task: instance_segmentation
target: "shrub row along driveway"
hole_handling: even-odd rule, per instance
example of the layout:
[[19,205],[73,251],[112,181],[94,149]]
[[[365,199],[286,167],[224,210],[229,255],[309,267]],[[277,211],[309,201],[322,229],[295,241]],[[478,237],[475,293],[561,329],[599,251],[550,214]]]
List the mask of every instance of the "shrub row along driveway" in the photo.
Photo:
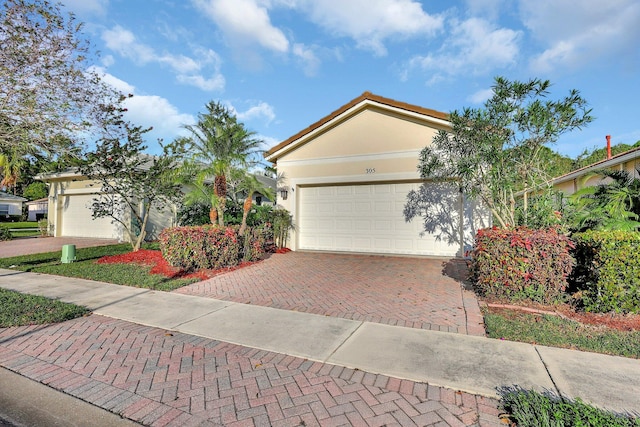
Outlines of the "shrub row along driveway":
[[482,317],[477,300],[471,291],[465,290],[460,282],[444,274],[443,270],[452,271],[461,269],[460,261],[446,261],[438,259],[301,252],[291,252],[286,254],[275,254],[263,261],[244,268],[219,275],[211,279],[183,287],[175,292],[243,303],[378,323],[475,335],[484,335]]

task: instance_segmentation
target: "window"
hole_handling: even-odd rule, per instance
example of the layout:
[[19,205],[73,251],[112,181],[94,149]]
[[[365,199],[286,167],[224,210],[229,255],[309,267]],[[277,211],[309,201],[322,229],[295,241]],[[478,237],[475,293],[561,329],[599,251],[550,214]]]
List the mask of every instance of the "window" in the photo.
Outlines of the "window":
[[262,202],[262,196],[256,196],[256,204],[257,206],[261,206]]
[[3,215],[8,216],[9,214],[9,205],[7,204],[0,204],[0,215]]

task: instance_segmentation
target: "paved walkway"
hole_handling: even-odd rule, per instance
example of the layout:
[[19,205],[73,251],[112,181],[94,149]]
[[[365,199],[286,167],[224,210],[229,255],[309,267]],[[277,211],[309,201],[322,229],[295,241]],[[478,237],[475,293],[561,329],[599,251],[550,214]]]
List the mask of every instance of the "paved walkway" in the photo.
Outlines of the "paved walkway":
[[630,359],[502,341],[473,336],[409,328],[302,313],[203,298],[38,274],[0,270],[0,287],[48,296],[88,306],[97,314],[56,325],[1,329],[0,334],[0,365],[136,421],[151,425],[378,425],[499,425],[495,388],[514,385],[541,390],[549,390],[615,410],[640,411],[640,361]]
[[0,241],[0,258],[2,258],[48,252],[61,251],[63,245],[73,244],[80,248],[109,245],[119,243],[117,240],[109,239],[82,238],[76,237],[34,237],[32,238],[20,238],[7,241]]
[[291,252],[286,254],[275,254],[257,264],[178,289],[177,293],[209,297],[222,300],[362,321],[417,328],[484,336],[483,318],[473,291],[463,289],[458,281],[444,274],[443,270],[456,270],[457,264],[464,261],[421,258],[299,252]]

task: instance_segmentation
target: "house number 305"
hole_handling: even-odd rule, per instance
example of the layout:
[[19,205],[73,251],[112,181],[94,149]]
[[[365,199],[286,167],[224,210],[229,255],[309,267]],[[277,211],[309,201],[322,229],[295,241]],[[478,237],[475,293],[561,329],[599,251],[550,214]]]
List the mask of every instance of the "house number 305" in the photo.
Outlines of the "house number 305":
[[376,170],[375,168],[367,168],[365,170],[367,175],[368,174],[373,174],[377,171]]

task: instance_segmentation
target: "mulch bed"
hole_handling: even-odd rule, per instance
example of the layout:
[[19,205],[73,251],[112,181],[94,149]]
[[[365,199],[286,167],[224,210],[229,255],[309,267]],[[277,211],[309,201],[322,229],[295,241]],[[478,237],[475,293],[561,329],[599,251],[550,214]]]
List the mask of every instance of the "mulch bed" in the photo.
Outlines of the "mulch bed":
[[176,267],[172,267],[162,256],[161,251],[156,250],[140,249],[140,250],[119,255],[105,256],[96,261],[100,264],[134,264],[152,267],[150,271],[151,274],[159,274],[171,279],[190,278],[196,278],[202,280],[206,280],[219,274],[233,271],[253,264],[256,262],[245,262],[233,267],[214,270],[201,270],[193,272],[180,269]]

